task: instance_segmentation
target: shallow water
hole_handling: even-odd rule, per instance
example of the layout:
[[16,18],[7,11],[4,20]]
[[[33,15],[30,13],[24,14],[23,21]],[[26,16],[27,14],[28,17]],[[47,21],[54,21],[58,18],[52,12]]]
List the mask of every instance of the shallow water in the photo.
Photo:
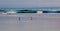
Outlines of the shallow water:
[[[54,14],[45,14],[47,13],[43,14],[34,14],[36,13],[32,14],[27,13],[23,14],[22,13],[20,14],[16,14],[6,15],[0,14],[0,31],[60,31],[60,14],[52,13]],[[22,18],[21,19],[19,22],[18,17]],[[32,16],[32,21],[31,19]]]

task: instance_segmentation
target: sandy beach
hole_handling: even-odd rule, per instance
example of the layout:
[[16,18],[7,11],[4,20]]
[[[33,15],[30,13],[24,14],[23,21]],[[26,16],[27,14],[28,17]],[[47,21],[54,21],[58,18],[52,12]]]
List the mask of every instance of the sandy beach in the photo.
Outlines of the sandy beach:
[[[0,14],[0,31],[60,31],[60,14],[58,13],[54,13],[52,14],[53,13],[48,14],[50,13],[41,14],[37,14],[33,13],[33,14],[26,13],[24,14],[16,14],[6,15]],[[19,18],[20,16],[20,20],[19,22]],[[32,16],[32,20],[31,18]]]

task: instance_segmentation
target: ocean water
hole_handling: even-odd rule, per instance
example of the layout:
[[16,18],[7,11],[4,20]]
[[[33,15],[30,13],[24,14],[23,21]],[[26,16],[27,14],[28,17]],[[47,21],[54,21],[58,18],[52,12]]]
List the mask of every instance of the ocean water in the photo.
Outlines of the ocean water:
[[[34,13],[17,13],[15,14],[6,14],[8,15],[4,14],[0,14],[0,31],[60,31],[60,13],[44,13],[40,14]],[[43,8],[43,9],[40,10],[45,10],[49,11],[48,10],[52,11],[52,10],[56,11],[60,10],[60,8],[56,8],[52,9],[46,8],[48,9]],[[8,10],[5,8],[4,10],[3,8],[1,12],[3,12],[3,10],[16,12],[15,11],[19,9],[13,9],[15,10],[11,9],[13,10]],[[21,20],[19,21],[18,19],[20,16]],[[33,9],[37,11],[38,10],[39,10],[41,9]],[[32,21],[31,19],[32,16]],[[23,8],[23,10],[24,10],[24,9]]]
[[3,12],[8,11],[6,12],[10,11],[17,12],[19,10],[27,10],[38,11],[60,11],[60,7],[41,7],[39,8],[0,8],[0,12]]
[[[30,13],[18,13],[16,14],[12,14],[8,15],[0,14],[0,31],[60,31],[60,14],[58,13],[46,13],[42,14]],[[20,21],[18,20],[19,16],[21,18]],[[32,16],[32,21],[31,19]]]
[[[41,7],[39,8],[0,8],[0,12],[16,12],[19,10],[26,10],[39,11],[54,11],[52,12],[60,11],[60,7]],[[0,13],[0,16],[23,16],[21,17],[25,16],[29,16],[27,17],[31,16],[29,17],[34,16],[60,16],[60,13],[46,13],[48,14],[44,13],[43,14],[33,13],[21,13],[9,14],[8,15],[2,14]]]

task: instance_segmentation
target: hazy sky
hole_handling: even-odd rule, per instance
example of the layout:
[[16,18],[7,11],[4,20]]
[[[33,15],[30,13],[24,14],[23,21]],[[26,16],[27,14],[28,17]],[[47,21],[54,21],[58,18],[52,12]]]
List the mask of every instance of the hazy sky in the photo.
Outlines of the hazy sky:
[[53,7],[51,6],[56,7],[60,7],[60,0],[0,0],[0,7],[6,7],[10,8],[8,7],[14,8],[15,6],[15,8],[28,7]]

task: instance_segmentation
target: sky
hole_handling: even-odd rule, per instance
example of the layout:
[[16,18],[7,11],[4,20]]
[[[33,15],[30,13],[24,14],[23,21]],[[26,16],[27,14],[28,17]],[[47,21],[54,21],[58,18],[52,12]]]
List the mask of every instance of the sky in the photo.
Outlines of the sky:
[[23,8],[36,7],[60,7],[60,0],[0,0],[0,7],[9,8]]

